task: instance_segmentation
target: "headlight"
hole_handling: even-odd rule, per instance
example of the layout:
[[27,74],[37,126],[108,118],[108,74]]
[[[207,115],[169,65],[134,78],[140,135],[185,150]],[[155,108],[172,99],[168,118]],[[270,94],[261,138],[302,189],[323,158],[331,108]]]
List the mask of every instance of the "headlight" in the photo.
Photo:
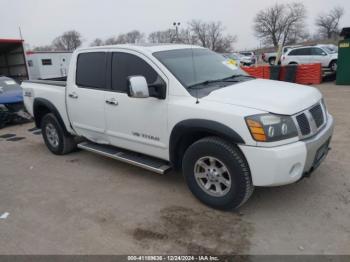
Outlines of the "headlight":
[[249,116],[245,118],[246,122],[252,136],[256,141],[263,142],[270,142],[282,140],[298,136],[297,129],[291,117],[289,116],[270,114],[261,114]]

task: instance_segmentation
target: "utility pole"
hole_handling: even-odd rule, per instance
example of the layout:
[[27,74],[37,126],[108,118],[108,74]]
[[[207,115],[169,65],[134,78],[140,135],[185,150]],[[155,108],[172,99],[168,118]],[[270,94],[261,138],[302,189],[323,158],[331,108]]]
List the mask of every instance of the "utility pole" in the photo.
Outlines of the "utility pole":
[[179,42],[178,29],[181,24],[180,22],[173,22],[173,26],[175,27],[176,39],[177,44]]
[[21,27],[19,25],[19,31],[20,39],[23,40],[22,31],[21,32]]

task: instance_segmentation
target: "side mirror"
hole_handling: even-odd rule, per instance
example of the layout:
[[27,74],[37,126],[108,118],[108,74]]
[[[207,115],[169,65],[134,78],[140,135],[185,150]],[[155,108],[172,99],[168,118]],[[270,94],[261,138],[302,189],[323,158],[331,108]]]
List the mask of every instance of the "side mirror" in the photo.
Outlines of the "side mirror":
[[328,54],[324,52],[320,53],[324,56],[326,56]]
[[149,91],[147,82],[144,76],[131,76],[129,77],[128,78],[128,94],[130,97],[139,98],[145,98],[149,97]]

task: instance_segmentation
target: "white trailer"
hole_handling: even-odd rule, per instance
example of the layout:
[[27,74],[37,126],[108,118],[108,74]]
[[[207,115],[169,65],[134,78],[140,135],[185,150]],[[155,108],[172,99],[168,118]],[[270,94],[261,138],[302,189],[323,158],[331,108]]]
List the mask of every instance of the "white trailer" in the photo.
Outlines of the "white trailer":
[[27,51],[26,54],[28,64],[29,76],[30,80],[36,80],[41,79],[46,80],[50,79],[51,80],[64,80],[67,76],[69,64],[71,58],[72,52],[60,51]]

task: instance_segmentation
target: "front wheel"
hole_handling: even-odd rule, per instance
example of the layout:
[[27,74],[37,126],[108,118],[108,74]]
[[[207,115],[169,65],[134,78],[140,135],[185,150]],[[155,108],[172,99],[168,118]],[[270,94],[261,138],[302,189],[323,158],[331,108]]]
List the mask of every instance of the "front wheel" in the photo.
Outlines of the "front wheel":
[[203,203],[214,208],[225,210],[238,208],[248,200],[252,193],[254,188],[252,184],[251,176],[247,162],[240,150],[235,146],[218,137],[208,137],[200,140],[191,145],[187,150],[183,159],[183,172],[187,183],[192,193]]
[[333,61],[330,63],[330,67],[331,71],[336,72],[337,70],[337,61]]
[[277,58],[273,57],[269,59],[269,64],[271,65],[275,65],[276,61],[276,59]]

